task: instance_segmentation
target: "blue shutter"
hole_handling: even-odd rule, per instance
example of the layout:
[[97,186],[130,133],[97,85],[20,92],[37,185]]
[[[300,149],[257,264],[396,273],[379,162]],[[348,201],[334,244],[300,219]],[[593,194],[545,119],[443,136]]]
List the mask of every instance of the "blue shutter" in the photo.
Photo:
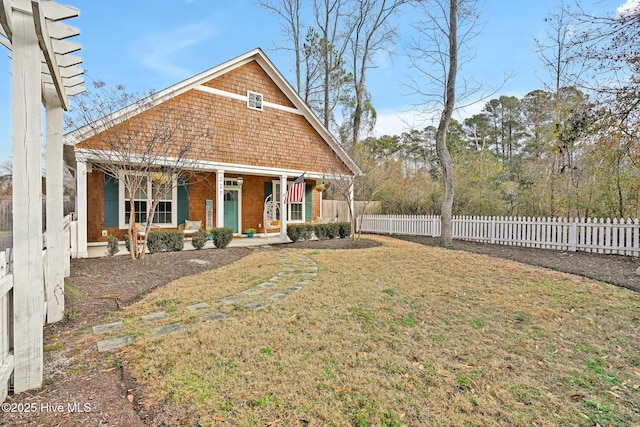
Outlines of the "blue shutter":
[[104,173],[104,192],[103,196],[104,200],[104,220],[103,227],[119,227],[119,181],[114,177]]
[[189,204],[188,183],[188,179],[181,178],[178,180],[177,195],[177,224],[183,224],[188,219],[189,213]]
[[306,184],[305,189],[305,222],[311,222],[312,220],[312,197],[313,199],[312,187],[310,184]]
[[268,181],[264,183],[264,197],[263,201],[264,203],[264,199],[273,193],[273,186],[271,181]]

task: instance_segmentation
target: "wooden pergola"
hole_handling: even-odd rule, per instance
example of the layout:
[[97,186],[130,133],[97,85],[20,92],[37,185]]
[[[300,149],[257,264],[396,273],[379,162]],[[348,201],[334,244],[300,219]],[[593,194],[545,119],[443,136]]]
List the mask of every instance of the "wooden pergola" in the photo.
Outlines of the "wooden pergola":
[[[83,69],[77,66],[83,61],[72,53],[80,50],[81,45],[67,40],[80,34],[78,29],[60,22],[78,16],[78,10],[49,0],[0,0],[0,43],[9,49],[12,62],[12,149],[13,183],[13,326],[14,392],[17,393],[42,386],[43,348],[43,324],[61,320],[64,308],[63,239],[63,110],[69,109],[69,97],[84,91]],[[42,103],[46,113],[46,246],[49,262],[43,267],[43,245],[41,203],[41,159]],[[43,273],[53,285],[47,288],[46,308],[42,289]]]

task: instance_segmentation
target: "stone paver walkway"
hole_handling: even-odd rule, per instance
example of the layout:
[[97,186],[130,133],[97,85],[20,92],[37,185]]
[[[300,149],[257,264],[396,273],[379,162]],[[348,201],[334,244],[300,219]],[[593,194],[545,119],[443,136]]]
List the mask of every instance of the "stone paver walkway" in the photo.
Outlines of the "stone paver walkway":
[[[277,256],[282,266],[281,270],[275,275],[256,286],[245,290],[237,294],[227,296],[215,302],[197,302],[181,309],[196,313],[201,313],[203,322],[214,323],[228,319],[228,315],[220,311],[222,307],[230,305],[238,305],[252,311],[263,309],[272,304],[283,303],[291,293],[302,291],[317,275],[318,267],[315,261],[305,254],[300,252],[283,250]],[[190,324],[183,324],[173,321],[170,314],[165,311],[158,311],[140,316],[141,321],[159,324],[154,329],[154,334],[165,335],[188,328]],[[100,352],[117,349],[131,344],[134,340],[128,336],[120,336],[99,341],[97,345]],[[114,334],[120,331],[122,327],[122,321],[92,327],[93,335],[103,335]],[[233,311],[234,315],[241,314],[243,311]],[[263,250],[272,249],[264,246]]]

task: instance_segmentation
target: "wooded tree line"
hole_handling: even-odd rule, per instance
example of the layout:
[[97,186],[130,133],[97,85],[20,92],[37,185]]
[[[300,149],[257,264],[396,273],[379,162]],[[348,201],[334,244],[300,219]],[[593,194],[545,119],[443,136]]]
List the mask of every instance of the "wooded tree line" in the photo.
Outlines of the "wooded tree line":
[[[640,177],[636,157],[613,140],[617,135],[596,132],[593,127],[597,121],[597,113],[584,93],[573,86],[560,89],[560,115],[556,114],[555,94],[543,90],[534,90],[523,97],[501,96],[486,102],[481,112],[460,122],[453,119],[449,126],[447,140],[453,161],[456,192],[453,209],[454,214],[585,217],[637,217]],[[385,212],[400,214],[438,214],[442,195],[439,159],[435,152],[435,126],[428,126],[423,129],[378,138],[370,137],[360,143],[378,166],[372,173],[385,175],[383,189],[377,194]]]
[[[451,154],[455,187],[453,214],[588,217],[638,217],[640,186],[638,129],[640,105],[639,81],[640,9],[633,1],[604,18],[585,13],[579,1],[559,0],[558,8],[546,17],[546,33],[535,43],[540,62],[548,72],[548,78],[542,89],[534,90],[522,97],[499,96],[489,100],[479,114],[444,126],[441,114],[455,95],[456,109],[480,93],[478,82],[464,78],[463,70],[472,75],[469,65],[474,53],[466,43],[483,30],[482,11],[477,0],[313,0],[259,0],[260,5],[281,16],[288,49],[294,51],[297,90],[327,127],[335,132],[366,173],[359,198],[380,200],[386,213],[441,213],[444,186],[451,187],[450,176],[443,176],[442,154],[436,151],[437,130],[446,129],[446,145]],[[376,111],[366,86],[366,76],[382,51],[403,51],[416,74],[411,86],[425,100],[415,110],[431,114],[433,126],[379,138],[367,137],[375,124]],[[401,11],[412,18],[416,36],[404,47],[396,39],[397,13]]]

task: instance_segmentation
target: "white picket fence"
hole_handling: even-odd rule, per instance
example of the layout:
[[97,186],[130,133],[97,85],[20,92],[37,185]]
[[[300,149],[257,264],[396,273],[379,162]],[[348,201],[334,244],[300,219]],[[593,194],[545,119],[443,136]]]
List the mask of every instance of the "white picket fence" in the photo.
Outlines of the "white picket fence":
[[[10,391],[11,379],[15,365],[21,361],[15,361],[14,354],[15,338],[13,319],[13,294],[12,253],[11,248],[0,252],[0,402],[4,401]],[[75,243],[77,223],[71,220],[71,216],[67,215],[64,219],[63,226],[63,266],[62,266],[64,277],[70,277],[70,258],[76,257],[77,247]],[[42,311],[42,325],[46,324],[48,310],[54,309],[53,304],[59,305],[62,301],[47,301],[49,295],[64,294],[64,290],[50,288],[55,285],[48,281],[47,274],[47,266],[50,261],[45,248],[42,253],[43,261],[43,285],[40,290],[43,294],[44,305]],[[43,236],[43,243],[46,248],[46,232]]]
[[8,393],[10,380],[13,373],[14,366],[13,347],[13,314],[12,310],[13,292],[13,276],[10,272],[10,263],[11,250],[7,249],[6,251],[0,252],[0,402],[4,401]]
[[[550,218],[455,216],[452,219],[452,230],[453,238],[487,243],[569,251],[576,251],[633,256],[640,256],[640,224],[638,219],[580,219]],[[367,233],[413,235],[440,237],[440,216],[396,215],[364,215],[362,223],[362,231]]]

